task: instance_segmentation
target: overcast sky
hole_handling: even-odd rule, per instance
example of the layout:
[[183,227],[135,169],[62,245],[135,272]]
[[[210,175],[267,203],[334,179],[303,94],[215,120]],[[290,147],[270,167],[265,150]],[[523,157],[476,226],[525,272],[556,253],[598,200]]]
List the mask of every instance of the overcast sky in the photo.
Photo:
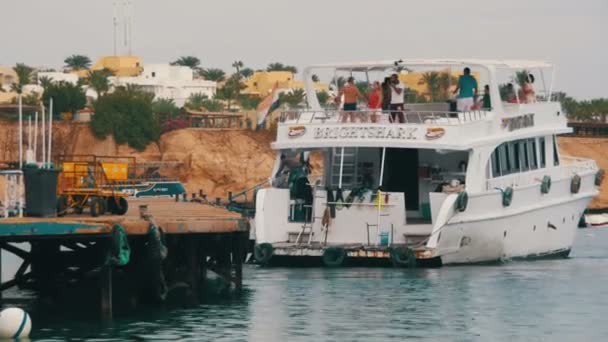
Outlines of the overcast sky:
[[[455,57],[545,59],[557,64],[556,88],[563,90],[578,98],[608,97],[608,0],[376,0],[308,0],[304,1],[278,0],[203,1],[199,0],[134,0],[133,51],[148,63],[169,62],[182,55],[194,55],[200,58],[204,67],[218,67],[229,70],[231,62],[238,59],[253,68],[262,68],[270,62],[277,61],[302,67],[308,64],[402,58],[432,58]],[[26,63],[37,66],[59,67],[66,56],[76,53],[87,55],[95,60],[102,55],[111,55],[113,51],[112,26],[112,0],[1,0],[2,46],[0,50],[0,64]]]

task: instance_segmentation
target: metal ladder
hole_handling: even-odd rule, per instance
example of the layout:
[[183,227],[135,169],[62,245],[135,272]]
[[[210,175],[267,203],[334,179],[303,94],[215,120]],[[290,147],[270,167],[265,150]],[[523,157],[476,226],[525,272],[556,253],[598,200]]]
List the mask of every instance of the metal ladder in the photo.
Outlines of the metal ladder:
[[[317,192],[315,188],[313,188],[313,200],[311,205],[303,205],[306,210],[304,224],[302,225],[301,230],[296,239],[296,244],[300,244],[302,241],[302,236],[307,233],[306,230],[308,230],[308,242],[309,246],[312,242],[312,238],[314,234],[313,230],[314,222],[318,219],[322,219],[322,217],[315,216],[315,211],[314,209],[316,201],[319,197],[316,196]],[[310,222],[308,218],[309,217],[308,213],[310,209]]]
[[[356,182],[357,170],[357,147],[344,147],[344,159],[342,176],[343,181],[342,188],[352,188]],[[331,180],[331,184],[336,185],[339,183],[340,171],[341,148],[334,147],[332,155]]]

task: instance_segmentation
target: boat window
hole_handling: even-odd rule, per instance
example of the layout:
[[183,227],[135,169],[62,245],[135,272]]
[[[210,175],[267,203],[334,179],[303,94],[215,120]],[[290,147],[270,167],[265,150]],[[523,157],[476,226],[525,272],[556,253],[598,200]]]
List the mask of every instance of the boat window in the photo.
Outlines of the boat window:
[[509,143],[507,143],[507,145],[509,153],[509,160],[511,168],[509,173],[515,173],[520,171],[519,154],[519,149],[517,148],[517,144],[513,142]]
[[545,139],[544,137],[540,137],[539,139],[540,151],[540,167],[543,168],[544,168],[546,164],[545,145]]
[[498,150],[496,150],[492,155],[492,177],[496,177],[500,176],[500,160]]
[[553,156],[554,164],[555,166],[559,165],[559,156],[557,148],[557,141],[555,136],[553,136]]
[[538,169],[538,160],[536,152],[536,139],[534,138],[530,138],[532,139],[528,139],[528,155],[530,159],[530,169]]
[[526,140],[521,140],[523,141],[513,142],[519,147],[520,155],[520,161],[521,169],[522,171],[526,171],[530,170],[530,162],[528,152],[528,141]]
[[[531,138],[529,139],[523,139],[501,144],[495,149],[491,156],[492,170],[492,177],[497,177],[504,176],[509,174],[538,169],[539,166],[538,157],[536,153],[536,138]],[[541,149],[541,163],[544,163],[544,153]],[[541,144],[544,144],[544,140],[541,140]]]
[[509,164],[508,151],[506,145],[507,144],[503,144],[499,146],[500,164],[500,175],[504,175],[508,174],[510,169]]

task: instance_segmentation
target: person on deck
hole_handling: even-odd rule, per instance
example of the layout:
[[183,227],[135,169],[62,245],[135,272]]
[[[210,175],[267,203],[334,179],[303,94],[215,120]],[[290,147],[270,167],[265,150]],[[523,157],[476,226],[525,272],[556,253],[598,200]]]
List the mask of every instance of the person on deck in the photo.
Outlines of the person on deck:
[[387,112],[390,108],[391,96],[391,91],[390,84],[391,80],[390,77],[385,77],[383,82],[381,86],[382,90],[382,110]]
[[459,77],[457,88],[453,92],[454,94],[458,93],[457,102],[457,111],[461,112],[470,111],[475,104],[475,100],[477,96],[478,90],[478,85],[476,80],[470,73],[470,68],[466,67],[463,71],[463,75]]
[[344,97],[343,112],[341,120],[343,123],[347,122],[347,118],[350,117],[350,122],[355,122],[355,117],[354,112],[357,111],[357,100],[360,98],[364,99],[364,96],[360,92],[358,88],[354,83],[354,79],[351,75],[348,79],[346,84],[342,88],[339,92],[338,96],[336,97],[336,101],[340,101],[343,95]]
[[527,103],[532,103],[536,102],[536,98],[535,91],[533,85],[533,84],[535,80],[534,75],[530,74],[526,77],[526,79],[522,86],[522,102]]
[[382,90],[379,82],[377,81],[372,84],[372,88],[368,96],[368,108],[370,112],[370,117],[372,124],[380,121],[381,112],[382,108]]
[[390,82],[391,98],[390,104],[391,116],[391,121],[394,122],[405,123],[404,108],[404,89],[403,85],[401,85],[397,74],[392,74]]
[[484,93],[482,99],[482,104],[481,108],[485,110],[491,110],[491,106],[490,91],[489,85],[486,84],[484,87]]
[[518,103],[518,99],[516,95],[514,87],[512,83],[508,83],[507,86],[506,95],[506,99],[505,99],[507,103],[511,103],[513,104]]

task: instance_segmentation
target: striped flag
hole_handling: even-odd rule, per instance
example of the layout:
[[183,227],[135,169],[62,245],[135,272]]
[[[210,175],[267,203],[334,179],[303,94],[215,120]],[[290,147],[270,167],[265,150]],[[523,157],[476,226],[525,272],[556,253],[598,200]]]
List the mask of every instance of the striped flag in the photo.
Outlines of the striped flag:
[[278,109],[280,105],[279,96],[281,92],[277,89],[278,85],[276,83],[268,97],[267,97],[257,106],[258,116],[258,125],[262,125],[266,120],[268,116],[274,111]]

